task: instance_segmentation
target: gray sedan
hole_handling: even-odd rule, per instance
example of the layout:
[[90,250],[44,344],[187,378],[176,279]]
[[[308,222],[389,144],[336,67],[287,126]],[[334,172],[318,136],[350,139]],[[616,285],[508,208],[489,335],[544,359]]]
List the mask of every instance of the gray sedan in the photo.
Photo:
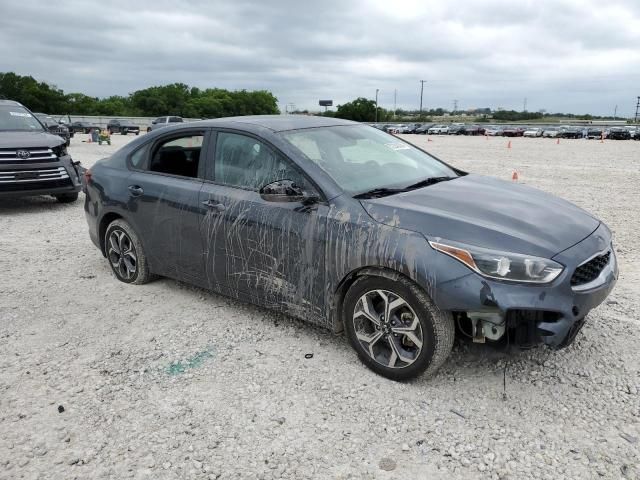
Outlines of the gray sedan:
[[154,131],[95,164],[85,176],[85,209],[91,238],[121,282],[144,284],[160,274],[287,314],[345,334],[365,365],[390,379],[401,380],[435,372],[450,353],[456,331],[477,341],[528,346],[542,343],[557,349],[572,343],[590,311],[607,297],[618,276],[610,230],[592,215],[566,201],[529,187],[464,172],[393,136],[366,125],[330,118],[298,116],[261,116],[207,120]]

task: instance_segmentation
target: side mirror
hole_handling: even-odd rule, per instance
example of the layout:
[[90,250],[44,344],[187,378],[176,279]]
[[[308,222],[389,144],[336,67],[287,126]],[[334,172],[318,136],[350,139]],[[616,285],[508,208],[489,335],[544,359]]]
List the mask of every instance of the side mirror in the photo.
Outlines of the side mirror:
[[269,202],[301,202],[306,204],[310,202],[313,203],[317,201],[317,197],[312,197],[302,190],[293,180],[283,179],[268,184],[262,187],[259,192],[262,199]]

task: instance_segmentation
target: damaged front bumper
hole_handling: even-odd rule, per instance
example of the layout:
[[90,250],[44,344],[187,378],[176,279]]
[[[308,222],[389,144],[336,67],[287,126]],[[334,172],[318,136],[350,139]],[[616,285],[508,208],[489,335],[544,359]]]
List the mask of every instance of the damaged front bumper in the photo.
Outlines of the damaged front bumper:
[[[611,242],[611,233],[602,223],[589,237],[556,255],[552,259],[566,266],[561,275],[551,283],[543,285],[520,284],[489,279],[468,270],[456,260],[440,255],[437,262],[448,262],[438,267],[438,271],[448,271],[450,279],[434,282],[433,299],[440,309],[451,311],[460,317],[470,320],[471,335],[480,341],[506,338],[509,343],[527,346],[543,343],[553,348],[563,348],[571,343],[582,326],[589,311],[603,302],[614,287],[618,276],[617,260]],[[590,260],[609,253],[608,261],[600,271],[587,270],[594,278],[580,277],[578,273],[588,267]],[[478,326],[483,326],[485,331],[478,331]]]

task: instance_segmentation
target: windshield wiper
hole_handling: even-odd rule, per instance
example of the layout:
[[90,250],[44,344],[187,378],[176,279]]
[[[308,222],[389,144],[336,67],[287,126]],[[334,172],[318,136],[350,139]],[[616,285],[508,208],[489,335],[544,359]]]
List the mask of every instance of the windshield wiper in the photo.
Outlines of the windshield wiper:
[[408,186],[403,189],[405,191],[411,190],[428,186],[441,182],[451,180],[458,177],[440,176],[442,177],[430,177]]
[[405,192],[419,188],[425,187],[437,183],[454,179],[458,177],[452,177],[443,176],[439,177],[430,177],[403,188],[387,188],[385,187],[373,189],[353,196],[353,198],[359,199],[376,198],[395,194]]
[[353,196],[353,198],[359,199],[363,199],[376,198],[403,192],[407,190],[403,188],[376,188]]

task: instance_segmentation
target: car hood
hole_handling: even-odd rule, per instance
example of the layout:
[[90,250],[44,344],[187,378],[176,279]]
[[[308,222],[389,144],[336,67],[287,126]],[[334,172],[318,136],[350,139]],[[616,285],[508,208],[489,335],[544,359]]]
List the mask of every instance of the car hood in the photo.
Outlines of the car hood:
[[477,175],[468,175],[415,190],[381,198],[362,200],[362,205],[373,219],[381,223],[422,233],[429,239],[445,239],[493,249],[550,258],[584,239],[597,229],[600,223],[596,218],[573,204],[554,196],[524,185]]
[[0,148],[22,148],[45,147],[55,147],[61,145],[64,141],[61,137],[43,132],[26,132],[4,131],[0,131]]

